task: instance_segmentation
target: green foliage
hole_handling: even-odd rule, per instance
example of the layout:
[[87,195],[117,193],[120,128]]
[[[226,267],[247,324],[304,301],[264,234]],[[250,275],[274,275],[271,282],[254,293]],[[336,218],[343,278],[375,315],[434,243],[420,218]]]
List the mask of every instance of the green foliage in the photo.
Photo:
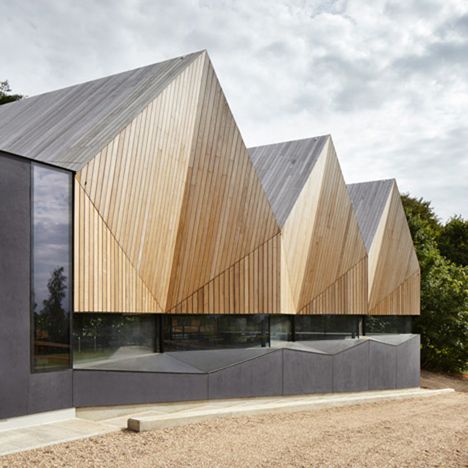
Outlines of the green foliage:
[[0,105],[12,102],[19,100],[23,98],[23,96],[18,94],[11,94],[11,90],[9,84],[7,80],[3,81],[0,81]]
[[[421,358],[423,367],[452,372],[462,372],[467,369],[468,357],[468,268],[462,264],[458,264],[443,256],[439,249],[439,242],[447,242],[449,252],[459,252],[461,246],[458,242],[460,220],[466,226],[466,222],[457,217],[457,222],[450,221],[444,227],[438,220],[429,202],[403,195],[402,199],[421,269],[421,315],[415,322],[415,331],[421,334]],[[450,241],[443,240],[445,235]]]
[[453,262],[463,266],[468,266],[468,220],[464,220],[461,216],[453,216],[443,228],[440,234],[438,242],[441,254]]
[[64,273],[64,266],[55,268],[52,272],[51,276],[47,284],[49,295],[43,302],[43,307],[39,315],[37,322],[41,328],[48,331],[48,338],[52,341],[59,343],[63,342],[68,333],[68,325],[67,314],[61,303],[66,296],[67,284],[67,278]]

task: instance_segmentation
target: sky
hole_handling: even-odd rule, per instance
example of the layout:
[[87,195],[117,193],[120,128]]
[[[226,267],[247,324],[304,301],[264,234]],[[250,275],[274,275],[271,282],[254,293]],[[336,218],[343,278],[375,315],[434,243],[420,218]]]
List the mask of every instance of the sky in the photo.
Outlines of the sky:
[[444,221],[454,214],[468,215],[468,1],[464,0],[355,0],[118,0],[23,0],[16,2],[0,0],[0,39],[1,43],[0,80],[8,79],[14,92],[33,95],[204,49],[208,51],[247,147],[327,134],[332,136],[346,181],[350,183],[378,179],[396,178],[400,191],[431,201],[437,215]]

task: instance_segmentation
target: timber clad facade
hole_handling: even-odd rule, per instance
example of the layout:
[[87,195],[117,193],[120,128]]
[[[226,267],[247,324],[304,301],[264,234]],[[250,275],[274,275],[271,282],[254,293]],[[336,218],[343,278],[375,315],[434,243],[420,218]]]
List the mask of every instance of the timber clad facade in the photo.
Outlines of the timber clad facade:
[[[73,397],[62,394],[60,406],[129,403],[205,398],[204,390],[212,385],[211,397],[240,396],[414,386],[417,370],[397,367],[397,353],[408,353],[416,363],[418,338],[409,331],[406,318],[419,314],[419,267],[395,180],[387,180],[345,185],[332,139],[329,135],[247,149],[206,52],[201,52],[0,106],[0,194],[1,225],[21,199],[22,205],[10,227],[0,227],[0,252],[5,260],[0,274],[16,285],[13,296],[6,285],[0,292],[11,302],[1,299],[0,324],[9,322],[16,303],[23,328],[30,322],[21,339],[31,335],[32,371],[49,370],[48,384],[56,374],[71,380],[70,360],[74,360]],[[0,417],[38,411],[21,402],[11,411],[1,402],[12,386],[0,388]],[[380,346],[392,355],[385,373],[369,353]],[[399,341],[361,337],[366,330],[400,335]],[[22,252],[24,267],[12,268],[7,245]],[[147,378],[150,392],[129,397],[126,391]],[[13,230],[22,224],[33,227],[20,246]],[[239,366],[239,375],[215,378],[213,374]],[[111,389],[109,399],[93,396],[95,386]],[[22,292],[32,299],[28,312],[18,296]],[[20,377],[10,377],[27,386],[25,363]],[[252,372],[271,376],[253,384]],[[320,362],[322,381],[310,370]],[[309,377],[300,386],[296,379],[305,372]],[[150,360],[138,357],[148,351],[156,353]],[[51,402],[39,407],[43,410],[58,408]],[[4,337],[10,348],[19,345]],[[367,363],[358,369],[355,359]],[[129,371],[120,377],[112,371]],[[242,379],[253,385],[247,390]]]

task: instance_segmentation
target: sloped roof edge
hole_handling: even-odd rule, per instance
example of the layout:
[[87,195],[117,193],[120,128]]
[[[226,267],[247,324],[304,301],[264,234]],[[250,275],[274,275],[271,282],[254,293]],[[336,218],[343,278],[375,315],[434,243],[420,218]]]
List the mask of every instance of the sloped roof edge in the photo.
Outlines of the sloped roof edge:
[[188,55],[183,56],[49,92],[0,106],[0,149],[24,157],[72,170],[79,170],[90,160],[123,128],[127,125],[189,65],[206,51],[199,51]]
[[255,169],[269,200],[276,218],[279,225],[283,226],[289,214],[313,169],[330,135],[325,135],[302,139],[283,142],[249,148],[248,150]]

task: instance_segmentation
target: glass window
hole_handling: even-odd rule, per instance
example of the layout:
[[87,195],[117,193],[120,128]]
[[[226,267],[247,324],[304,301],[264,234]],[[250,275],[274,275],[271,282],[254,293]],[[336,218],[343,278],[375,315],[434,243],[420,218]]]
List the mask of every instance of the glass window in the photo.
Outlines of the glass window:
[[279,342],[284,342],[293,341],[293,317],[285,315],[271,315],[270,318],[270,334],[272,345]]
[[369,335],[372,334],[408,334],[412,333],[412,316],[365,316],[364,320],[365,328],[365,334]]
[[44,370],[70,367],[70,319],[72,295],[72,232],[72,173],[36,164],[32,164],[32,303],[32,333],[33,347],[32,366],[34,370]]
[[307,316],[295,316],[295,337],[296,341],[301,341],[325,339],[338,339],[351,337],[355,337],[359,335],[359,316],[339,315],[311,315]]
[[158,315],[131,315],[108,313],[75,313],[73,317],[73,353],[74,363],[80,364],[101,361],[111,361],[135,357],[154,352],[158,350]]
[[163,351],[230,348],[241,347],[262,347],[269,346],[268,317],[263,315],[247,315],[243,316],[221,315],[172,315],[174,316],[163,316],[164,332]]

